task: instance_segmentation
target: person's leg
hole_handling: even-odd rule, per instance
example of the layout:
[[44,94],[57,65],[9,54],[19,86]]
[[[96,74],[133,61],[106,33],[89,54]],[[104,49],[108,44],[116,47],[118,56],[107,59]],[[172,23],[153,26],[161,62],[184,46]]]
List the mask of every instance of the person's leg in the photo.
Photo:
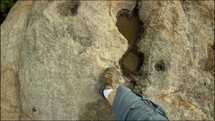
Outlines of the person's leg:
[[113,105],[113,103],[116,93],[117,89],[119,85],[119,84],[124,82],[124,80],[120,71],[115,68],[107,68],[105,71],[103,76],[104,76],[105,83],[105,87],[103,91],[103,94],[107,100],[108,100],[111,105]]
[[130,90],[130,89],[123,85],[120,85],[117,89],[116,91],[111,92],[108,96],[108,100],[112,106],[114,111],[116,115],[116,119],[119,120],[168,120],[168,119],[165,113],[162,108],[158,105],[154,103],[140,94],[135,93]]
[[[119,120],[164,120],[168,120],[168,119],[165,113],[160,106],[147,99],[141,95],[133,92],[128,88],[122,85],[119,86],[119,80],[121,76],[113,69],[107,69],[105,73],[104,73],[106,84],[106,86],[104,90],[103,89],[103,94],[105,94],[106,100],[107,98],[109,102],[113,107],[114,111],[116,115],[116,119]],[[105,91],[109,93],[107,93],[104,93],[106,92]]]

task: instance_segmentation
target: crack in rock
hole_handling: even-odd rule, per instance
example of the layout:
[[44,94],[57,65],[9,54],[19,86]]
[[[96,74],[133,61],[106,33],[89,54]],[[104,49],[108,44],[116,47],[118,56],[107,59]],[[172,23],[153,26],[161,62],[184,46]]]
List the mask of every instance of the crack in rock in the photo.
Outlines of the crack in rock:
[[139,51],[137,45],[142,33],[143,33],[143,23],[140,21],[138,13],[138,10],[137,5],[131,12],[129,15],[129,10],[123,9],[122,10],[118,12],[116,26],[117,26],[119,31],[128,41],[129,46],[127,50],[120,60],[119,62],[123,75],[131,79],[129,86],[132,88],[133,88],[131,85],[135,86],[137,83],[137,79],[133,79],[141,75],[140,69],[144,61],[144,54]]

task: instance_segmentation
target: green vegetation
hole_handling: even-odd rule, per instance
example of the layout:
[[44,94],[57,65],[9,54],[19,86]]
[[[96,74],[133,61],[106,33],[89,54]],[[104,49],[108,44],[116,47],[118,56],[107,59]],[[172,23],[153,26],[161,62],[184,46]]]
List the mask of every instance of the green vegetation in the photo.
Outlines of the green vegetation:
[[0,0],[0,20],[1,24],[6,17],[10,9],[15,3],[17,0]]

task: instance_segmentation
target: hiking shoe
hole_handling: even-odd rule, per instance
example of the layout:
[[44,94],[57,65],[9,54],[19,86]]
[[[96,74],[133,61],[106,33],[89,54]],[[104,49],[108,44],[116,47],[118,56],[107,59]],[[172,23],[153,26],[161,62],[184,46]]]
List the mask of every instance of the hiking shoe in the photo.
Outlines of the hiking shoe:
[[103,90],[104,92],[104,89],[112,89],[116,91],[119,85],[124,83],[124,78],[123,80],[122,74],[119,69],[118,71],[117,69],[113,67],[111,68],[107,68],[104,72],[102,76],[102,80],[103,84],[101,88],[102,90],[102,94],[104,98]]
[[118,86],[123,83],[124,83],[124,78],[123,80],[122,73],[120,71],[115,68],[107,68],[105,71],[103,77],[104,75],[105,87],[112,88],[113,90],[117,90]]

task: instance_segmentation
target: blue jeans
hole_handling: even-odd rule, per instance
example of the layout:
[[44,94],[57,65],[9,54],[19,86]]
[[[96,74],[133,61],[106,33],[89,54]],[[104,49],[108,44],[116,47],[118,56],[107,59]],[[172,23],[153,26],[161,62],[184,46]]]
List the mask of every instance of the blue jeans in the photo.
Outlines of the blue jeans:
[[128,88],[122,85],[120,85],[117,90],[113,104],[113,108],[116,116],[116,120],[168,120],[167,116],[163,109],[158,105],[147,99],[143,96],[139,94],[133,92]]

